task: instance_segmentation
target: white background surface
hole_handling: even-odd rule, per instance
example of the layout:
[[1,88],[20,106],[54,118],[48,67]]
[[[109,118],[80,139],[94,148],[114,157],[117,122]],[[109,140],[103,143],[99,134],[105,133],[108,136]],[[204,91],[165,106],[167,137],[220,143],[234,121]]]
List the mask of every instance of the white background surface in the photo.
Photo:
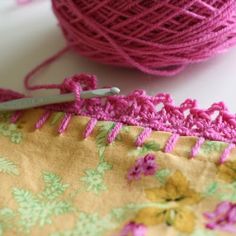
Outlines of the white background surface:
[[[111,66],[101,65],[84,58],[79,57],[73,53],[68,53],[58,61],[48,68],[33,81],[34,84],[40,84],[50,82],[60,83],[64,77],[81,72],[88,72],[97,75],[100,86],[117,86],[121,88],[122,92],[126,94],[135,89],[141,88],[146,90],[148,94],[153,95],[160,92],[166,92],[172,94],[177,105],[187,98],[194,98],[198,100],[201,107],[205,108],[217,101],[224,101],[233,113],[236,113],[236,47],[225,54],[211,60],[209,62],[191,66],[186,70],[177,76],[169,78],[157,77],[150,76],[134,70],[116,68]],[[49,56],[56,52],[64,46],[65,42],[51,9],[50,0],[39,0],[31,4],[21,6],[17,6],[14,0],[0,0],[0,87],[8,88],[19,91],[24,92],[23,81],[24,75],[31,69]]]

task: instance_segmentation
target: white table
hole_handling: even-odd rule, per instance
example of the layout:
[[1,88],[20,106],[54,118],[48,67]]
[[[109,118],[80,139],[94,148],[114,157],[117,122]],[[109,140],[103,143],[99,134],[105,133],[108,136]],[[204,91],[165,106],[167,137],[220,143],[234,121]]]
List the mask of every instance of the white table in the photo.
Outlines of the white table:
[[[34,79],[34,83],[40,84],[49,82],[60,83],[64,77],[77,73],[84,72],[88,72],[97,75],[100,85],[117,86],[121,88],[122,93],[126,94],[135,89],[145,89],[149,95],[153,95],[160,92],[172,93],[177,105],[187,98],[194,98],[198,100],[201,107],[205,108],[217,101],[224,101],[234,114],[236,111],[236,47],[228,52],[213,59],[206,63],[189,66],[189,68],[177,76],[169,78],[149,76],[135,70],[123,69],[99,64],[86,59],[72,53],[67,54]],[[14,0],[0,0],[0,87],[9,88],[15,90],[24,92],[22,79],[27,72],[46,58],[59,50],[65,45],[65,41],[55,19],[50,6],[50,0],[39,0],[31,4],[20,7],[16,5]]]

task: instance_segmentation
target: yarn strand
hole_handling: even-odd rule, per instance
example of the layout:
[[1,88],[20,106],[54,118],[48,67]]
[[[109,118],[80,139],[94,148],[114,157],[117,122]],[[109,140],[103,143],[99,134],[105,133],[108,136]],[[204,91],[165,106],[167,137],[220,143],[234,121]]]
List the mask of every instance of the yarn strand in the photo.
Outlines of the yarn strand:
[[67,46],[53,55],[38,65],[25,76],[24,81],[25,88],[29,90],[49,89],[56,89],[60,88],[60,86],[56,84],[44,85],[30,85],[30,80],[43,69],[47,66],[49,65],[58,59],[67,52],[68,52],[71,47],[72,46]]

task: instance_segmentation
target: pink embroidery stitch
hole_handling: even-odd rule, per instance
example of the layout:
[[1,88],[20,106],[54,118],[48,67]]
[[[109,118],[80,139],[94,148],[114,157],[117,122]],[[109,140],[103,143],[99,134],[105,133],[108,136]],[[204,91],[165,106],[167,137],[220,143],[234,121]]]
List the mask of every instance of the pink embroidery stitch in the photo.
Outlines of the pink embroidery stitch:
[[191,158],[194,158],[198,153],[202,145],[205,141],[205,139],[201,137],[197,139],[196,143],[192,149],[191,152]]
[[68,113],[66,113],[61,123],[59,128],[58,129],[58,133],[60,134],[64,133],[64,132],[66,129],[72,117],[72,114]]
[[[60,111],[89,117],[107,121],[119,122],[123,124],[138,126],[154,130],[170,132],[184,136],[190,136],[203,137],[206,139],[231,143],[236,143],[236,116],[229,113],[223,102],[213,104],[211,107],[205,110],[199,109],[195,100],[188,99],[179,106],[175,106],[171,97],[167,94],[158,94],[152,97],[147,95],[143,90],[137,90],[126,96],[111,96],[103,99],[99,98],[87,99],[79,99],[79,94],[80,90],[88,90],[96,88],[96,77],[91,75],[81,74],[67,79],[60,85],[44,85],[29,87],[30,89],[60,88],[62,93],[74,92],[77,98],[75,102],[63,104],[47,106],[46,109],[54,111]],[[25,96],[9,90],[0,89],[0,102],[23,97]],[[159,110],[155,109],[159,105],[163,107]],[[212,118],[216,114],[216,118]]]
[[129,222],[131,223],[126,224],[123,228],[119,235],[117,236],[145,236],[147,231],[147,227],[146,226],[142,224],[138,224],[134,222]]
[[167,142],[165,146],[165,152],[168,153],[172,152],[173,150],[175,145],[179,138],[179,135],[178,134],[175,134],[171,135]]
[[83,135],[84,138],[87,138],[92,132],[97,123],[97,119],[93,118],[91,119],[90,119],[87,125]]
[[231,151],[233,151],[231,150],[235,148],[235,144],[229,144],[227,148],[225,149],[220,158],[219,163],[222,164],[225,162],[230,154]]
[[206,225],[207,228],[210,229],[215,230],[219,230],[231,233],[236,233],[236,225],[235,227],[236,221],[236,204],[226,201],[225,201],[218,204],[214,212],[208,212],[204,213],[204,215],[209,221]]
[[137,141],[136,139],[135,145],[138,147],[142,146],[147,138],[151,135],[152,129],[148,128],[145,128],[139,135],[137,138]]
[[116,138],[122,128],[123,124],[122,126],[122,123],[116,123],[114,127],[109,133],[107,139],[108,143],[112,143]]
[[35,126],[36,129],[40,129],[45,123],[49,118],[51,114],[51,111],[48,111],[46,110],[39,119],[35,125]]
[[10,120],[11,123],[15,123],[19,120],[22,115],[23,112],[21,111],[17,111],[15,112],[11,115]]
[[157,169],[158,168],[155,160],[155,156],[152,154],[148,154],[144,157],[142,157],[138,159],[135,161],[135,165],[129,169],[128,173],[127,178],[129,181],[136,180],[140,179],[142,175],[148,176],[149,175],[153,175],[156,173]]

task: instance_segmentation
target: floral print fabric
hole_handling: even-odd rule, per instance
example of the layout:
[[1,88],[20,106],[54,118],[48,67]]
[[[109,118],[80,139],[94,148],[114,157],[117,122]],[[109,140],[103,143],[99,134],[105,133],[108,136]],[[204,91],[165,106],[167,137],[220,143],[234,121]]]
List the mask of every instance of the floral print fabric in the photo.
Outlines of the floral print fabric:
[[[165,145],[171,134],[164,132],[153,132],[141,147],[135,147],[135,140],[142,131],[143,127],[129,127],[124,125],[113,143],[108,144],[107,139],[109,133],[116,124],[112,122],[99,121],[89,138],[83,139],[83,133],[88,122],[89,117],[73,117],[66,132],[59,136],[57,130],[64,113],[54,113],[40,130],[35,130],[34,126],[38,118],[44,111],[38,109],[25,112],[22,118],[15,124],[9,124],[9,114],[5,113],[0,115],[0,176],[1,183],[0,200],[0,235],[30,235],[71,236],[154,236],[158,235],[177,236],[210,236],[235,235],[236,228],[236,150],[232,150],[228,160],[222,165],[218,164],[219,157],[227,144],[208,140],[203,144],[197,156],[193,159],[189,158],[191,150],[197,139],[193,137],[180,137],[171,153],[164,153]],[[141,171],[137,178],[131,178],[135,173]],[[145,165],[145,169],[139,169],[140,165]]]

